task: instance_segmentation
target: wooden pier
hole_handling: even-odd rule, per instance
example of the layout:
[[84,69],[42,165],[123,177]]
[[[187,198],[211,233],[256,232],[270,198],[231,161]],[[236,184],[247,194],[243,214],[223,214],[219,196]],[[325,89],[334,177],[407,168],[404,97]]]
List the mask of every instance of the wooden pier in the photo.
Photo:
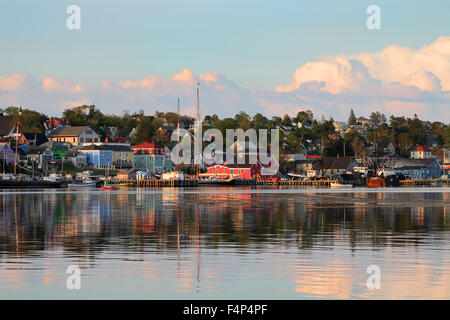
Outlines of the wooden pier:
[[193,180],[195,179],[189,180],[172,180],[150,179],[142,179],[140,180],[129,180],[121,181],[121,183],[130,183],[132,184],[136,187],[149,188],[172,187],[194,187],[198,186],[198,180]]
[[404,180],[400,181],[400,186],[403,187],[427,186],[450,186],[450,180],[436,179],[415,179],[413,180]]

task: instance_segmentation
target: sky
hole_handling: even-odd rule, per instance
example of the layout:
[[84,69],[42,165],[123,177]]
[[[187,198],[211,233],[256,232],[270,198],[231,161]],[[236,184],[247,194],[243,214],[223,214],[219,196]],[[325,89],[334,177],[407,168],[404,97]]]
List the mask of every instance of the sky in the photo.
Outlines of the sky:
[[[420,1],[349,0],[342,2],[327,0],[314,1],[286,0],[193,0],[151,1],[77,0],[64,1],[48,0],[17,0],[2,3],[0,14],[0,106],[19,105],[53,115],[59,115],[67,107],[94,103],[102,112],[121,114],[123,110],[136,111],[142,108],[148,115],[158,111],[176,111],[177,96],[181,98],[183,114],[194,114],[196,82],[200,83],[201,113],[231,116],[242,110],[251,115],[260,112],[268,116],[290,114],[310,108],[318,119],[323,115],[346,121],[351,107],[359,115],[368,116],[374,109],[388,114],[411,116],[415,113],[429,120],[450,121],[450,2],[446,0]],[[66,12],[68,5],[79,5],[81,12],[81,30],[69,30],[65,24],[69,16]],[[369,30],[365,24],[370,15],[365,11],[370,4],[380,6],[381,30]]]

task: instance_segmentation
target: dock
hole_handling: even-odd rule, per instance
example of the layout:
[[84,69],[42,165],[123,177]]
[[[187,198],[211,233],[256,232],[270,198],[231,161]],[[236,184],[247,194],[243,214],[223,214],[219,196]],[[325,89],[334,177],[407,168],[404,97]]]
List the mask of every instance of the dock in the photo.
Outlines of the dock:
[[130,183],[132,184],[136,187],[149,188],[172,187],[194,187],[198,186],[198,180],[191,179],[181,180],[171,180],[151,179],[143,179],[139,180],[123,180],[119,182],[122,183]]

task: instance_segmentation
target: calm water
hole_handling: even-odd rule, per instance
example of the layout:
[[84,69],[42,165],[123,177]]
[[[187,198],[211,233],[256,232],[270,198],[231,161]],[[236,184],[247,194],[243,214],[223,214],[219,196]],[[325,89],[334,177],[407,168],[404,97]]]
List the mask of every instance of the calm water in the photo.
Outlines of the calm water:
[[[369,190],[357,189],[349,191],[306,189],[244,188],[135,190],[108,192],[93,190],[0,191],[0,298],[34,298],[107,299],[111,298],[154,299],[230,299],[400,298],[450,299],[450,188]],[[78,265],[81,269],[81,290],[67,290],[66,285],[68,265]],[[368,290],[366,286],[368,265],[378,265],[382,270],[380,290]]]

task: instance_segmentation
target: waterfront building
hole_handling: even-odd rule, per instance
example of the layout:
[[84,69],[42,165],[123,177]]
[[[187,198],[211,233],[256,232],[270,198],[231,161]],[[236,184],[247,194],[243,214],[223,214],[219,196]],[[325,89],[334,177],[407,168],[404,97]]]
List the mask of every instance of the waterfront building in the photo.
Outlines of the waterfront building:
[[25,155],[28,163],[29,163],[33,162],[37,164],[41,167],[45,164],[53,160],[54,160],[54,155],[51,149],[47,146],[31,146],[26,149]]
[[259,174],[260,166],[259,164],[217,164],[211,166],[207,168],[207,172],[200,175],[204,177],[209,177],[217,179],[227,179],[231,178],[244,179],[250,179],[254,178]]
[[86,153],[80,152],[76,150],[71,150],[66,153],[65,158],[69,161],[77,168],[83,168],[87,166],[88,164],[88,158]]
[[152,142],[144,142],[139,145],[131,147],[134,153],[133,168],[137,170],[143,170],[149,172],[153,174],[160,174],[164,172],[165,168],[165,158],[164,149]]
[[100,142],[100,136],[89,126],[78,126],[74,127],[61,127],[55,130],[50,134],[48,138],[53,141],[62,142],[66,142],[70,143],[75,146],[82,145],[85,143],[91,143]]
[[63,159],[61,158],[66,155],[68,151],[68,147],[62,143],[50,140],[45,143],[41,144],[41,146],[45,146],[50,147],[50,148],[53,153],[55,157],[55,159],[59,160]]
[[335,175],[339,175],[353,172],[356,165],[356,160],[352,157],[323,157],[322,163],[318,166],[319,170],[323,170],[324,174],[330,176]]
[[397,159],[393,159],[389,165],[390,168],[393,168],[396,173],[405,175],[409,176],[413,179],[423,179],[436,178],[441,177],[442,173],[442,169],[437,159],[408,159],[401,158]]
[[115,168],[125,169],[129,169],[133,167],[133,160],[134,154],[129,144],[121,143],[105,143],[100,145],[108,150],[112,151],[112,163]]
[[114,169],[113,160],[113,151],[108,148],[109,147],[98,145],[92,144],[78,149],[79,152],[86,154],[87,158],[87,165],[91,167],[98,168],[109,168]]
[[429,148],[428,147],[419,145],[419,146],[416,147],[411,151],[410,156],[411,159],[431,159],[435,157],[432,154],[432,150]]
[[441,167],[444,175],[450,175],[450,149],[443,149],[443,159]]
[[19,138],[18,140],[18,144],[23,144],[39,146],[40,145],[47,142],[48,140],[45,134],[37,133],[22,133]]
[[8,143],[0,143],[0,161],[3,165],[3,163],[8,164],[14,162],[15,156],[15,154]]

